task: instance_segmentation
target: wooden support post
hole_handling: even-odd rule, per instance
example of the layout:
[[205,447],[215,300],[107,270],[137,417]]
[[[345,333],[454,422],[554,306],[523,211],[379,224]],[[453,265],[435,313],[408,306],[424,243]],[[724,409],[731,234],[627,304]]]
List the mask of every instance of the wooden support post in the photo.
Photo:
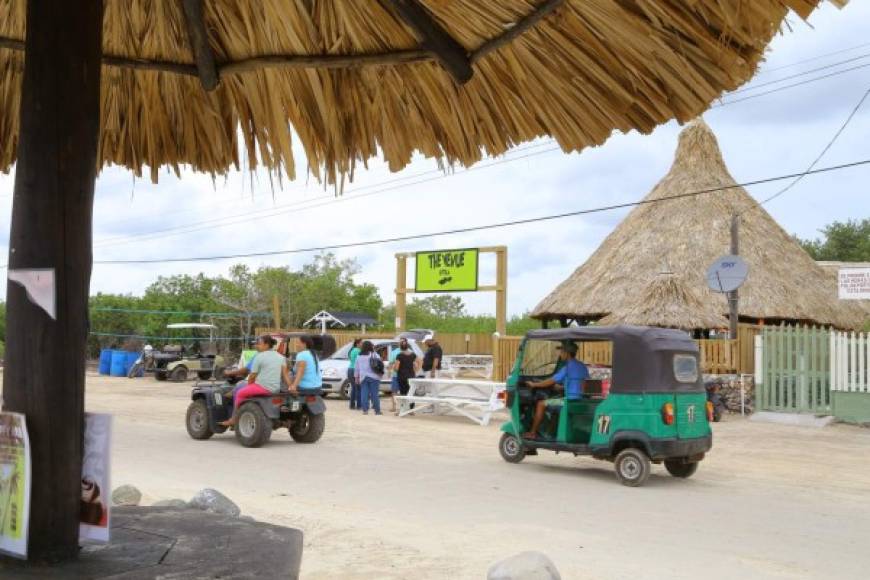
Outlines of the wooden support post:
[[405,255],[401,254],[396,254],[397,264],[396,299],[396,310],[395,319],[396,331],[400,332],[405,330],[407,325],[406,314],[407,288],[407,259]]
[[[729,293],[728,297],[729,307],[729,321],[730,327],[729,338],[733,340],[737,340],[738,334],[739,310],[738,306],[739,302],[739,297],[738,290],[736,289]],[[731,242],[730,253],[733,255],[739,255],[739,215],[733,214],[731,222]]]
[[432,52],[435,57],[441,65],[453,78],[459,84],[463,84],[470,80],[473,74],[469,56],[465,48],[448,33],[432,16],[418,0],[385,0],[388,6],[393,8],[395,12],[401,19],[413,32],[424,49]]
[[32,488],[29,533],[29,559],[35,561],[57,561],[76,557],[79,547],[79,519],[81,488],[86,344],[88,328],[88,298],[92,259],[92,216],[99,130],[101,55],[103,20],[103,0],[27,0],[26,47],[20,111],[20,125],[9,253],[9,270],[40,268],[55,270],[56,319],[29,300],[23,286],[12,282],[7,285],[7,343],[4,385],[4,410],[25,413],[32,447]]
[[496,249],[496,274],[497,278],[496,285],[496,331],[502,336],[506,336],[507,300],[508,267],[507,256],[507,247],[500,247]]
[[273,297],[273,321],[275,330],[280,330],[282,327],[282,322],[281,318],[279,297],[276,293]]
[[183,6],[189,40],[201,85],[207,91],[212,91],[218,86],[219,76],[213,52],[209,44],[203,11],[203,0],[183,0]]

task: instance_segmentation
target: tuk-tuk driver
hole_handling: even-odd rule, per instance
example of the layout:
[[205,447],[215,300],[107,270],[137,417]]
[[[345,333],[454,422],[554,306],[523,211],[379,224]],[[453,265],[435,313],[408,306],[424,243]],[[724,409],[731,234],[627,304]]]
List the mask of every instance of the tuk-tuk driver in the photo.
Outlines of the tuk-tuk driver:
[[577,400],[581,399],[583,381],[589,377],[589,371],[585,364],[576,358],[577,346],[574,342],[566,342],[558,348],[560,367],[557,361],[557,370],[551,377],[542,381],[530,381],[526,385],[533,389],[554,387],[564,392],[564,397],[553,397],[537,401],[532,424],[529,432],[523,434],[523,438],[530,439],[535,439],[545,414],[547,407],[560,407],[564,405],[565,400]]

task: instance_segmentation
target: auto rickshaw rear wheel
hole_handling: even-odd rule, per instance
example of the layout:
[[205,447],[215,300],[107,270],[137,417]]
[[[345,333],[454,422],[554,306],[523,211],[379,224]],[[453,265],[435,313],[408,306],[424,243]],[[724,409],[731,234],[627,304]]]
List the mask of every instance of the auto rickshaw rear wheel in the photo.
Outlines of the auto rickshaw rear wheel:
[[698,466],[698,462],[686,462],[681,459],[668,459],[664,461],[666,470],[674,477],[685,478],[691,477],[697,470]]
[[614,461],[615,470],[617,477],[622,484],[627,486],[634,487],[641,486],[648,478],[651,471],[651,467],[649,458],[645,452],[636,448],[631,447],[625,449],[618,453]]
[[520,439],[509,433],[503,433],[499,443],[499,450],[501,455],[504,460],[510,463],[518,463],[522,461],[526,454],[525,448]]
[[192,402],[189,406],[186,415],[186,425],[187,431],[191,438],[198,440],[205,440],[210,438],[214,434],[211,430],[209,424],[209,416],[207,406],[204,400],[200,398]]

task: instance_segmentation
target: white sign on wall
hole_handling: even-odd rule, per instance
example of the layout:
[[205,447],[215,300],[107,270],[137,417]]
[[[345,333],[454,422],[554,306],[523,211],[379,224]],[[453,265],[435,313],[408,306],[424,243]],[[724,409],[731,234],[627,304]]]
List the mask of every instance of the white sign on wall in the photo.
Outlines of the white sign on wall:
[[840,299],[847,300],[870,300],[870,268],[843,268],[839,270],[838,283],[838,295]]

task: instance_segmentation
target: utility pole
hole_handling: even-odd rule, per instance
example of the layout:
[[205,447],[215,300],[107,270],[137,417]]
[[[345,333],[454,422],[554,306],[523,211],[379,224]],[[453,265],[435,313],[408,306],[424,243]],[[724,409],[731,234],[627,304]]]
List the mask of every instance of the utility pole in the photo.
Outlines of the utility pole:
[[279,297],[277,294],[274,294],[272,303],[273,309],[273,321],[275,330],[279,330],[282,328],[281,323],[281,317]]
[[[736,289],[728,293],[729,311],[729,321],[730,325],[729,334],[729,339],[736,340],[738,335],[738,327],[739,309],[738,311],[739,299],[738,290]],[[735,256],[739,255],[739,218],[738,214],[732,214],[730,232],[731,242],[730,253]]]

